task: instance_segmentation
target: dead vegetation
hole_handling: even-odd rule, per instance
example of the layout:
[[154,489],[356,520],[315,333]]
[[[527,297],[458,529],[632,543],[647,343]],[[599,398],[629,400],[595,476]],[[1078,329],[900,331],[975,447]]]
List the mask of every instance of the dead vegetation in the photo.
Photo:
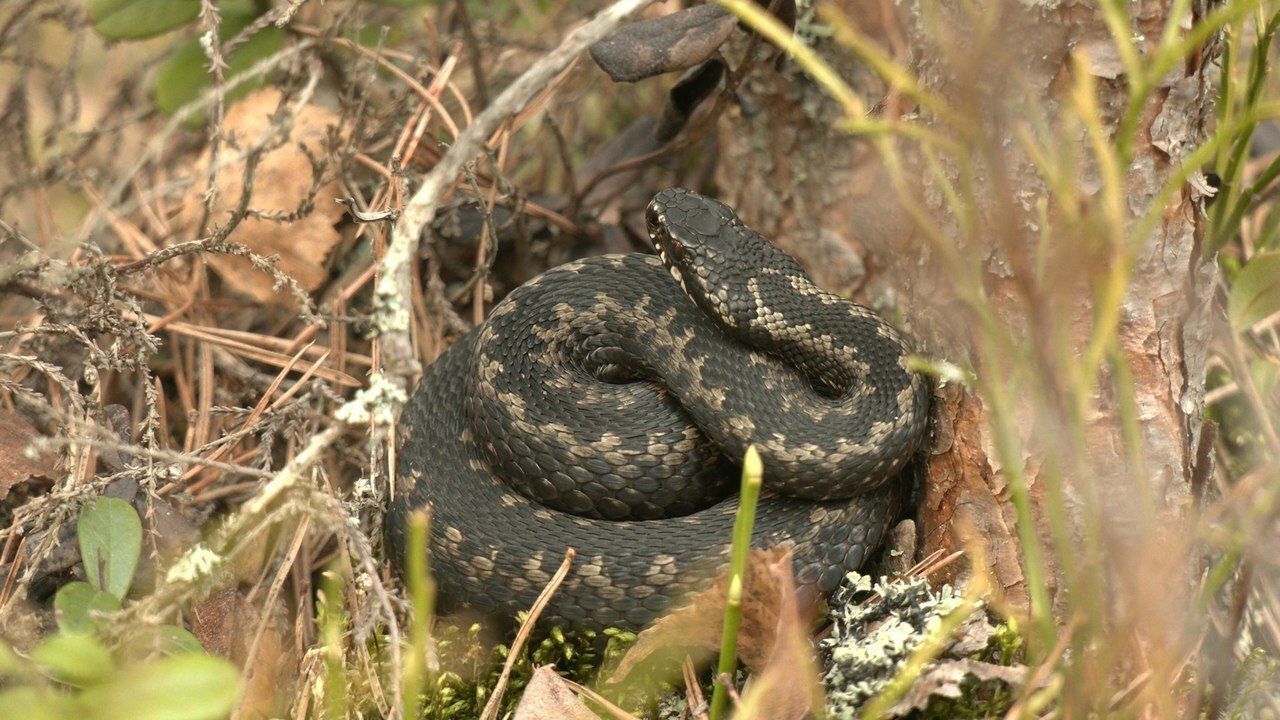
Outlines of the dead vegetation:
[[[750,110],[743,84],[784,63],[775,47],[717,6],[650,9],[656,24],[594,44],[649,2],[618,2],[584,25],[595,4],[352,2],[225,3],[197,0],[175,31],[197,47],[204,86],[172,106],[179,44],[172,35],[136,41],[103,35],[103,19],[75,3],[15,0],[0,11],[0,639],[24,657],[60,626],[55,593],[86,574],[75,528],[83,506],[100,495],[127,500],[143,522],[140,568],[123,602],[99,611],[97,633],[112,650],[130,646],[138,627],[186,627],[206,652],[232,661],[243,690],[233,716],[498,717],[626,717],[644,710],[703,718],[709,677],[685,655],[715,655],[725,597],[719,588],[640,638],[628,658],[617,657],[635,637],[567,638],[543,627],[508,650],[491,631],[463,626],[428,630],[430,583],[396,578],[381,550],[380,522],[393,488],[394,417],[419,371],[511,289],[549,267],[585,254],[644,249],[641,209],[655,186],[713,184],[718,122]],[[1079,717],[1101,711],[1151,718],[1170,708],[1248,717],[1274,706],[1274,660],[1235,646],[1248,627],[1262,645],[1280,636],[1274,579],[1276,412],[1275,282],[1263,278],[1245,299],[1272,311],[1231,310],[1236,326],[1216,336],[1209,403],[1227,431],[1202,442],[1226,461],[1195,479],[1201,502],[1179,549],[1204,557],[1204,578],[1189,592],[1200,615],[1158,639],[1139,638],[1134,608],[1085,618],[1079,606],[1043,636],[1045,618],[987,584],[982,556],[969,568],[969,593],[921,623],[868,710],[895,716],[926,709],[933,697],[972,698],[975,676],[1000,686],[972,710],[1019,717]],[[820,704],[804,609],[776,556],[753,559],[740,654],[755,679],[732,698],[740,717],[800,717]],[[1249,197],[1227,193],[1213,229],[1231,271],[1274,258],[1276,149],[1263,147],[1248,163],[1219,156]],[[874,40],[884,46],[885,117],[914,103],[947,117],[893,62],[905,62],[904,38],[885,2],[877,5]],[[659,709],[610,686],[578,686],[607,658],[623,684],[645,664],[682,697]],[[1097,687],[1064,688],[1064,680],[1096,679],[1081,652],[1108,637],[1110,623],[1133,631],[1132,648],[1110,654]],[[1006,624],[983,624],[987,655],[934,662],[957,644],[949,632],[981,617],[989,609]],[[849,126],[871,138],[928,136],[905,112],[883,122],[874,112]],[[1276,21],[1268,14],[1246,26],[1244,10],[1230,21],[1237,61]],[[803,2],[772,7],[785,28],[828,29]],[[953,384],[943,397],[958,429],[985,426]],[[959,556],[935,551],[909,574],[951,578]],[[1083,201],[1055,221],[1118,232]],[[1089,601],[1109,595],[1084,571],[1062,581]],[[963,383],[973,370],[959,361],[930,368]],[[616,80],[680,73],[667,83],[611,83]],[[998,397],[1001,380],[989,380],[974,392]],[[1256,112],[1256,124],[1278,114],[1268,105]],[[1091,367],[1123,372],[1100,355]],[[971,198],[946,196],[952,210]],[[1034,637],[1029,656],[1018,633]]]

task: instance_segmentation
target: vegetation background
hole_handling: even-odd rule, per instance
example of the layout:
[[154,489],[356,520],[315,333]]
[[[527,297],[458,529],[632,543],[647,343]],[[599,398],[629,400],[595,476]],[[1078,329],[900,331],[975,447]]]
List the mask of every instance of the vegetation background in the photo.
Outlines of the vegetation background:
[[[512,646],[492,628],[432,625],[430,578],[394,576],[380,546],[380,519],[393,486],[395,415],[419,371],[516,285],[567,259],[604,252],[645,250],[641,210],[657,188],[680,184],[716,195],[800,260],[823,286],[877,308],[922,340],[919,367],[939,378],[931,450],[917,465],[915,522],[896,531],[885,583],[856,585],[832,612],[816,670],[796,620],[780,622],[758,664],[739,646],[754,678],[735,699],[736,718],[802,716],[824,706],[779,690],[825,678],[831,715],[969,717],[1278,717],[1280,448],[1280,209],[1279,96],[1270,63],[1280,8],[1267,0],[858,0],[686,3],[230,0],[11,0],[0,7],[0,646],[0,717],[495,717],[586,717],[583,712],[696,715],[712,675],[672,664],[685,703],[595,695],[589,712],[562,678],[592,681],[599,663],[636,639],[610,632],[611,646],[543,628]],[[743,612],[786,613],[749,586]],[[703,619],[715,651],[723,599]],[[904,636],[872,648],[886,627]],[[894,662],[839,664],[864,655]]]

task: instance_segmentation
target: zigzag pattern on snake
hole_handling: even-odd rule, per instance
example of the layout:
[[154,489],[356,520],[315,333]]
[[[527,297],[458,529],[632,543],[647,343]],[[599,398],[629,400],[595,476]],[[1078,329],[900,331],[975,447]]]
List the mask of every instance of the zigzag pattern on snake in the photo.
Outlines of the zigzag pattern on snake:
[[543,617],[569,628],[642,627],[725,563],[736,508],[734,460],[753,442],[761,452],[767,472],[752,543],[760,547],[790,543],[798,582],[826,594],[880,543],[905,493],[894,478],[921,442],[930,394],[925,378],[908,368],[909,342],[872,311],[815,287],[795,261],[742,223],[728,206],[686,190],[668,189],[655,196],[645,216],[657,253],[596,256],[552,269],[515,290],[494,308],[487,321],[454,344],[429,368],[401,418],[397,496],[385,523],[395,561],[402,562],[408,512],[431,506],[430,556],[442,603],[510,616],[530,606],[572,546],[577,560]]

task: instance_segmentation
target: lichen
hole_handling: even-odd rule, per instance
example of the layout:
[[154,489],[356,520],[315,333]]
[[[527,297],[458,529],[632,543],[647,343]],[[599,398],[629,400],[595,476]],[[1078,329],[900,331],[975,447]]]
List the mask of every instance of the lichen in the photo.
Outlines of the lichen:
[[355,398],[338,409],[335,415],[338,419],[348,424],[368,424],[371,420],[380,425],[389,425],[394,423],[398,409],[404,405],[407,400],[407,395],[395,382],[383,374],[377,373],[372,378],[368,387],[358,392]]
[[197,545],[170,568],[166,575],[166,582],[174,583],[192,584],[215,572],[221,562],[220,556],[204,545]]
[[828,654],[823,679],[827,692],[827,709],[830,716],[836,718],[854,718],[862,704],[881,693],[902,668],[912,653],[930,633],[934,631],[945,616],[963,604],[963,599],[948,585],[934,592],[924,578],[915,578],[906,582],[891,582],[883,578],[877,581],[857,573],[850,573],[831,603],[832,634],[819,645]]

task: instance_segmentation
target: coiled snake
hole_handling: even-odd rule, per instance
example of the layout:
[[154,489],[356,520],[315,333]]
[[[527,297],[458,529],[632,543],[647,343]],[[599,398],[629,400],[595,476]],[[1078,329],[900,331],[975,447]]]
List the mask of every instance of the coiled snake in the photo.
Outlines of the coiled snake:
[[443,602],[511,615],[530,606],[572,546],[577,560],[543,616],[570,628],[641,627],[725,561],[737,500],[722,498],[736,486],[737,473],[724,458],[741,458],[748,444],[757,444],[765,463],[765,494],[758,509],[753,545],[792,544],[797,581],[827,594],[877,546],[899,507],[902,491],[892,480],[918,445],[926,424],[928,383],[907,367],[908,342],[873,312],[815,287],[795,261],[742,223],[728,206],[689,191],[668,188],[652,200],[645,215],[658,257],[638,253],[592,257],[552,269],[518,288],[494,308],[487,322],[455,343],[429,368],[400,421],[399,490],[385,522],[393,554],[402,560],[408,512],[431,505],[430,559]]

